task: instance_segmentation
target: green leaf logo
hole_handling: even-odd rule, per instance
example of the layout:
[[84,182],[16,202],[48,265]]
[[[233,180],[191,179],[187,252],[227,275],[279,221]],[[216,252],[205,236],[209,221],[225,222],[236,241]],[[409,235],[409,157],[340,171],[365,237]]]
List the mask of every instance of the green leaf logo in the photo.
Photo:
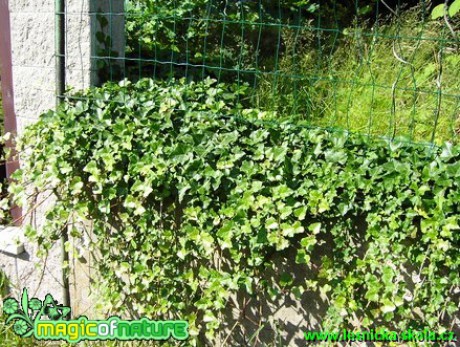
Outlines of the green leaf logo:
[[6,323],[14,322],[13,327],[13,331],[18,335],[22,337],[30,337],[33,333],[34,322],[40,320],[44,315],[53,320],[61,320],[66,318],[70,312],[70,307],[59,305],[50,294],[46,295],[44,302],[36,298],[29,299],[28,292],[25,288],[22,295],[20,304],[16,299],[10,298],[3,301],[3,312],[8,316]]
[[3,308],[3,312],[8,315],[11,315],[15,313],[19,310],[19,306],[18,301],[12,298],[7,298],[9,299],[4,300]]

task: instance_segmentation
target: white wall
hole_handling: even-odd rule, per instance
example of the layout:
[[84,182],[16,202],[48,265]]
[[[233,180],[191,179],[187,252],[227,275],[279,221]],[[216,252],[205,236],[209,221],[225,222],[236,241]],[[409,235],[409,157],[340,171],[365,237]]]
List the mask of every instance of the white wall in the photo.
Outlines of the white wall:
[[[55,107],[55,90],[55,0],[9,0],[11,31],[13,84],[15,112],[20,136],[25,126],[37,120],[40,114]],[[113,49],[119,51],[123,58],[124,44],[124,19],[123,15],[124,0],[66,0],[66,85],[76,89],[83,89],[98,81],[94,58],[98,45],[97,40],[91,40],[99,29],[94,11],[119,13],[114,16],[104,15],[113,22],[109,27],[115,43]],[[24,242],[25,252],[17,256],[0,251],[0,268],[6,272],[12,282],[13,295],[17,297],[24,287],[28,287],[31,293],[42,299],[50,292],[58,301],[62,302],[60,247],[55,247],[50,253],[47,259],[40,259],[36,257],[37,251],[36,246]],[[87,276],[89,263],[74,265],[80,271],[72,271],[73,314],[84,311],[84,307],[80,307],[80,301],[87,302],[89,293]],[[39,225],[45,204],[42,209],[37,211],[37,220]]]

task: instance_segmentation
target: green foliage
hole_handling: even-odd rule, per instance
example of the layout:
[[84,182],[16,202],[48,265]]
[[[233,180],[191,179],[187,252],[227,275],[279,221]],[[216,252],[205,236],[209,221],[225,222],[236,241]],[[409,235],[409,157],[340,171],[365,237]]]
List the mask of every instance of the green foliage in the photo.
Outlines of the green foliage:
[[13,324],[5,324],[2,320],[0,323],[0,341],[2,342],[2,346],[7,347],[26,347],[43,346],[44,343],[38,344],[31,339],[24,339],[16,335],[13,330]]
[[278,59],[282,55],[284,38],[280,28],[291,25],[308,25],[320,12],[327,24],[331,18],[349,24],[350,18],[354,18],[355,13],[369,13],[371,7],[367,1],[351,1],[337,5],[334,1],[323,1],[321,5],[319,1],[303,0],[276,0],[262,1],[232,0],[220,1],[198,0],[173,1],[165,0],[149,0],[133,1],[126,2],[126,28],[127,56],[134,61],[127,61],[129,77],[146,76],[160,78],[175,76],[196,79],[203,76],[211,76],[223,81],[232,81],[236,79],[244,81],[253,81],[256,72],[276,68]]
[[[133,72],[127,74],[135,76],[139,69],[138,74],[163,78],[169,76],[199,76],[203,74],[216,76],[222,72],[208,67],[226,67],[230,69],[248,69],[255,54],[255,43],[259,29],[256,25],[242,27],[239,23],[243,21],[257,22],[260,16],[256,3],[232,1],[222,2],[214,2],[206,0],[171,1],[128,1],[127,6],[126,26],[127,40],[127,55],[134,58],[141,58],[140,64],[135,63],[131,68]],[[188,63],[185,68],[176,65],[184,62]],[[228,73],[223,72],[224,78],[229,79]]]
[[[109,34],[110,29],[109,22],[106,15],[99,13],[96,15],[96,19],[98,26],[99,26],[95,36],[96,40],[96,54],[97,58],[95,66],[96,66],[98,73],[98,86],[109,80],[117,80],[121,79],[122,73],[120,65],[115,58],[119,57],[119,53],[113,49],[113,42],[112,38]],[[99,9],[99,12],[103,11]]]
[[[0,225],[7,225],[11,223],[12,219],[10,212],[10,205],[8,199],[8,182],[5,178],[0,181]],[[5,139],[10,137],[8,136],[2,136],[0,139],[0,170],[3,177],[6,176],[6,162],[5,158],[9,155],[9,150],[5,148]]]
[[456,14],[460,1],[454,1],[449,6],[449,19],[429,20],[430,8],[428,2],[411,2],[412,6],[391,4],[387,6],[377,1],[274,1],[224,1],[190,0],[181,2],[144,0],[137,2],[129,1],[127,7],[127,76],[135,80],[143,76],[165,79],[171,77],[185,77],[189,80],[199,80],[207,76],[226,82],[248,82],[253,89],[250,100],[244,107],[256,107],[269,112],[276,111],[281,119],[303,119],[315,126],[334,127],[367,134],[406,138],[411,141],[441,144],[445,141],[457,142],[460,131],[460,73],[458,67],[460,60],[457,33],[460,23]]
[[[72,97],[57,111],[50,111],[25,130],[19,145],[23,160],[23,168],[14,175],[18,183],[9,188],[21,202],[31,193],[53,192],[56,199],[46,214],[46,223],[40,231],[29,229],[28,235],[39,242],[42,248],[49,248],[67,225],[73,237],[82,236],[82,225],[92,225],[93,238],[88,247],[100,256],[98,282],[106,296],[103,306],[111,312],[162,319],[182,318],[190,322],[192,339],[213,338],[222,333],[222,311],[229,307],[229,297],[243,292],[256,299],[266,294],[276,301],[290,291],[301,298],[304,292],[315,292],[329,304],[322,324],[324,328],[354,327],[421,328],[449,328],[448,324],[458,312],[460,224],[460,148],[449,145],[439,148],[370,139],[345,133],[312,129],[288,122],[268,122],[261,111],[241,109],[237,102],[244,97],[245,90],[211,81],[187,84],[182,80],[156,84],[151,79],[143,79],[134,84],[127,81],[89,90]],[[284,259],[289,266],[281,271],[275,259]],[[308,276],[298,276],[301,268]]]
[[460,10],[460,0],[455,0],[448,6],[445,4],[441,4],[436,6],[432,11],[432,19],[434,19],[443,18],[445,15],[450,17],[454,17]]
[[[257,107],[268,110],[277,110],[283,118],[298,118],[307,120],[312,126],[335,127],[371,135],[384,135],[390,137],[404,137],[409,141],[442,143],[446,141],[458,142],[460,130],[460,100],[458,94],[460,87],[460,52],[450,30],[446,26],[443,20],[425,22],[420,8],[415,8],[386,23],[376,22],[370,33],[365,24],[357,23],[339,33],[323,34],[324,46],[314,50],[310,49],[317,39],[314,32],[303,37],[305,46],[299,49],[295,30],[286,30],[286,55],[281,59],[279,76],[267,75],[262,78],[255,93]],[[459,22],[452,21],[452,28],[458,28]],[[332,42],[333,48],[327,47]]]

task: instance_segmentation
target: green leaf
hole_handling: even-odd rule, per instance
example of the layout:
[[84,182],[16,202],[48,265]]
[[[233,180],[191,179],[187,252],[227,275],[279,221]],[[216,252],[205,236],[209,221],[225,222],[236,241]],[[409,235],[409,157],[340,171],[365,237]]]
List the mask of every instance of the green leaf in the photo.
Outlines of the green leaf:
[[291,225],[284,223],[281,226],[282,233],[283,235],[288,237],[292,237],[297,234],[301,233],[305,230],[304,229],[301,225],[298,221]]
[[301,206],[294,211],[294,215],[300,220],[304,220],[307,212],[308,210],[307,206]]
[[456,0],[450,5],[448,13],[450,17],[452,17],[456,15],[456,14],[460,12],[460,0]]
[[265,226],[267,230],[270,230],[277,229],[279,226],[278,222],[273,218],[270,218],[266,221]]
[[433,8],[431,16],[432,19],[437,19],[443,17],[446,13],[446,8],[445,4],[440,4]]
[[297,264],[309,264],[310,262],[310,255],[306,254],[305,250],[299,250],[296,255],[296,260],[295,260]]
[[106,27],[109,23],[107,18],[106,17],[106,16],[99,14],[97,14],[97,19],[102,28]]
[[321,229],[321,223],[312,223],[314,224],[310,224],[308,228],[311,232],[315,235],[319,233]]
[[27,318],[29,315],[29,308],[28,304],[29,300],[28,296],[28,292],[27,288],[24,288],[23,291],[21,301],[21,306],[23,311]]
[[388,300],[384,300],[383,302],[383,306],[380,308],[382,312],[382,313],[386,313],[393,312],[396,308],[396,307],[392,302]]
[[99,43],[105,43],[105,40],[106,36],[103,32],[99,31],[97,32],[96,33],[96,38]]
[[365,296],[366,299],[370,301],[377,302],[379,301],[379,290],[371,287],[366,293]]
[[283,273],[280,278],[280,285],[283,287],[291,285],[293,282],[293,277],[288,273]]

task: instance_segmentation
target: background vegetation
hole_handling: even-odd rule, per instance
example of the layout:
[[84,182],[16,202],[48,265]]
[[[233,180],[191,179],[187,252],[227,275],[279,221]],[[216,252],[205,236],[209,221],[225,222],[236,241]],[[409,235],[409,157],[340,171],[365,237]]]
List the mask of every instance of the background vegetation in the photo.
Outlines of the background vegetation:
[[[460,129],[459,28],[460,16],[454,11],[446,11],[445,15],[431,16],[437,2],[419,1],[400,2],[396,1],[330,1],[318,2],[306,0],[246,1],[144,1],[127,2],[128,75],[132,80],[145,76],[161,79],[172,77],[185,77],[190,80],[200,80],[207,76],[226,82],[247,83],[252,88],[244,105],[249,108],[256,107],[269,112],[275,111],[278,118],[307,120],[309,124],[325,128],[334,127],[367,134],[403,138],[408,141],[441,143],[445,141],[457,142]],[[458,3],[451,3],[454,10],[458,7]]]

